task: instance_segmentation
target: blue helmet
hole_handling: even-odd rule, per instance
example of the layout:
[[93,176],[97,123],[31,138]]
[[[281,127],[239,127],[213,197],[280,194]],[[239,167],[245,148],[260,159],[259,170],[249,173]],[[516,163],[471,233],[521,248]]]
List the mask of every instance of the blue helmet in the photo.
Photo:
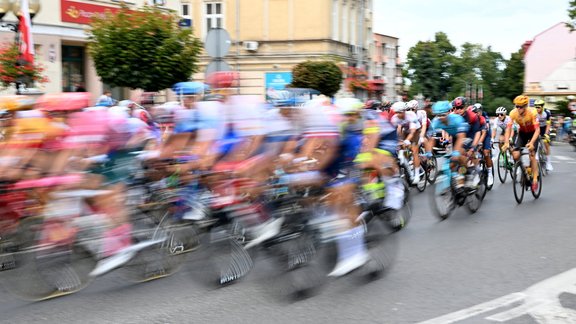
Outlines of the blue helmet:
[[435,103],[434,103],[432,107],[432,112],[434,115],[439,114],[448,113],[452,108],[452,106],[450,102],[448,101],[439,101]]

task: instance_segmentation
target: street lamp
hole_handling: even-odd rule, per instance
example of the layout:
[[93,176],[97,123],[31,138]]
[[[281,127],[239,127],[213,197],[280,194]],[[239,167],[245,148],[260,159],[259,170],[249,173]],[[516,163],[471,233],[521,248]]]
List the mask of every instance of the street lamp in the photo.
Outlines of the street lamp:
[[[21,0],[0,0],[0,27],[9,29],[16,34],[14,38],[15,42],[19,47],[20,40],[20,36],[19,25],[20,21],[19,17],[22,15],[21,8]],[[28,0],[29,14],[31,23],[33,18],[41,9],[40,0]],[[11,10],[18,20],[14,23],[2,22],[2,20],[6,14]],[[20,94],[20,83],[22,82],[16,81],[17,94]],[[22,62],[18,62],[17,65],[22,64]]]

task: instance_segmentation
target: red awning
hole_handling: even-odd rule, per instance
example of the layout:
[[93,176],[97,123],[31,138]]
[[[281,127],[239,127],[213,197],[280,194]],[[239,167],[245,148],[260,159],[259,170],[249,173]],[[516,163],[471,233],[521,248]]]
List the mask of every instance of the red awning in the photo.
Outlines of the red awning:
[[383,91],[384,89],[384,84],[385,84],[384,80],[378,79],[374,80],[368,80],[368,90],[371,91]]

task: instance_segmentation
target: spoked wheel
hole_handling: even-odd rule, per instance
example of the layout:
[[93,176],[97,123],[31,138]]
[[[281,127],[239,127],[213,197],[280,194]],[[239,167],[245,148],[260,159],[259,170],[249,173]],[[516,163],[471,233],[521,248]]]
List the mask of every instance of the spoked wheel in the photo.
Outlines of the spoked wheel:
[[199,234],[197,228],[191,223],[179,222],[172,219],[173,215],[167,209],[157,225],[148,223],[153,219],[149,218],[140,222],[135,235],[136,239],[140,241],[153,240],[162,240],[162,242],[141,251],[128,264],[123,267],[123,273],[129,279],[138,282],[145,282],[169,276],[178,271],[186,259],[187,253],[199,246]]
[[216,227],[209,233],[210,237],[210,257],[208,261],[211,273],[209,280],[211,285],[222,286],[231,284],[246,276],[253,267],[253,262],[252,257],[244,247],[238,235],[235,235],[234,224],[228,224],[228,225]]
[[509,157],[506,151],[500,151],[498,157],[497,164],[498,172],[498,176],[501,183],[505,183],[506,181],[509,169],[508,170],[509,162]]
[[481,166],[480,171],[480,181],[477,187],[474,192],[470,194],[467,198],[467,207],[471,213],[476,213],[479,209],[488,190],[487,181],[487,173],[488,171],[484,162],[485,161],[480,161]]
[[430,191],[430,200],[431,206],[435,213],[437,217],[443,220],[447,219],[455,208],[456,206],[455,198],[454,193],[451,186],[451,180],[448,175],[442,172],[439,172],[436,181],[432,187],[433,190]]
[[393,232],[387,224],[387,220],[382,217],[372,217],[365,226],[365,240],[367,249],[370,256],[370,260],[360,270],[362,277],[368,280],[373,280],[378,279],[385,275],[392,267],[396,259],[398,248],[398,235]]
[[[545,153],[544,148],[540,147],[543,145],[540,145],[538,148],[538,158],[540,174],[542,176],[546,176],[548,173],[546,166],[548,157]],[[540,144],[543,144],[542,141]]]
[[538,178],[538,189],[535,191],[531,189],[532,194],[535,199],[537,199],[540,197],[542,190],[542,185],[543,181],[542,180],[542,175],[541,177],[543,171],[542,170],[546,168],[544,166],[543,168],[540,164],[539,167],[540,176]]
[[525,187],[527,186],[527,182],[525,178],[525,174],[524,169],[520,162],[516,162],[514,166],[512,175],[514,195],[516,200],[518,204],[521,204],[524,196]]
[[434,184],[438,172],[437,165],[437,160],[435,156],[430,157],[427,162],[428,163],[427,174],[427,179],[430,185]]
[[90,281],[89,273],[97,263],[89,251],[77,244],[47,246],[39,247],[38,239],[42,233],[42,224],[40,219],[26,219],[21,222],[19,240],[16,244],[17,251],[12,254],[15,267],[2,273],[2,284],[9,292],[22,299],[36,301],[50,299],[74,293],[86,287]]

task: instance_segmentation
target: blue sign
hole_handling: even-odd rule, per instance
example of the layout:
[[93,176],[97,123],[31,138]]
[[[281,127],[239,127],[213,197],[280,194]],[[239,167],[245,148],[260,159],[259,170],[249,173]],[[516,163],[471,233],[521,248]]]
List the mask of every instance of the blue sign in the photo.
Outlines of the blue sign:
[[269,89],[278,90],[282,90],[286,88],[286,86],[292,82],[292,72],[266,72],[265,78],[266,90],[271,90]]
[[181,20],[180,18],[178,25],[183,28],[190,28],[192,25],[192,20],[187,18],[182,18]]

